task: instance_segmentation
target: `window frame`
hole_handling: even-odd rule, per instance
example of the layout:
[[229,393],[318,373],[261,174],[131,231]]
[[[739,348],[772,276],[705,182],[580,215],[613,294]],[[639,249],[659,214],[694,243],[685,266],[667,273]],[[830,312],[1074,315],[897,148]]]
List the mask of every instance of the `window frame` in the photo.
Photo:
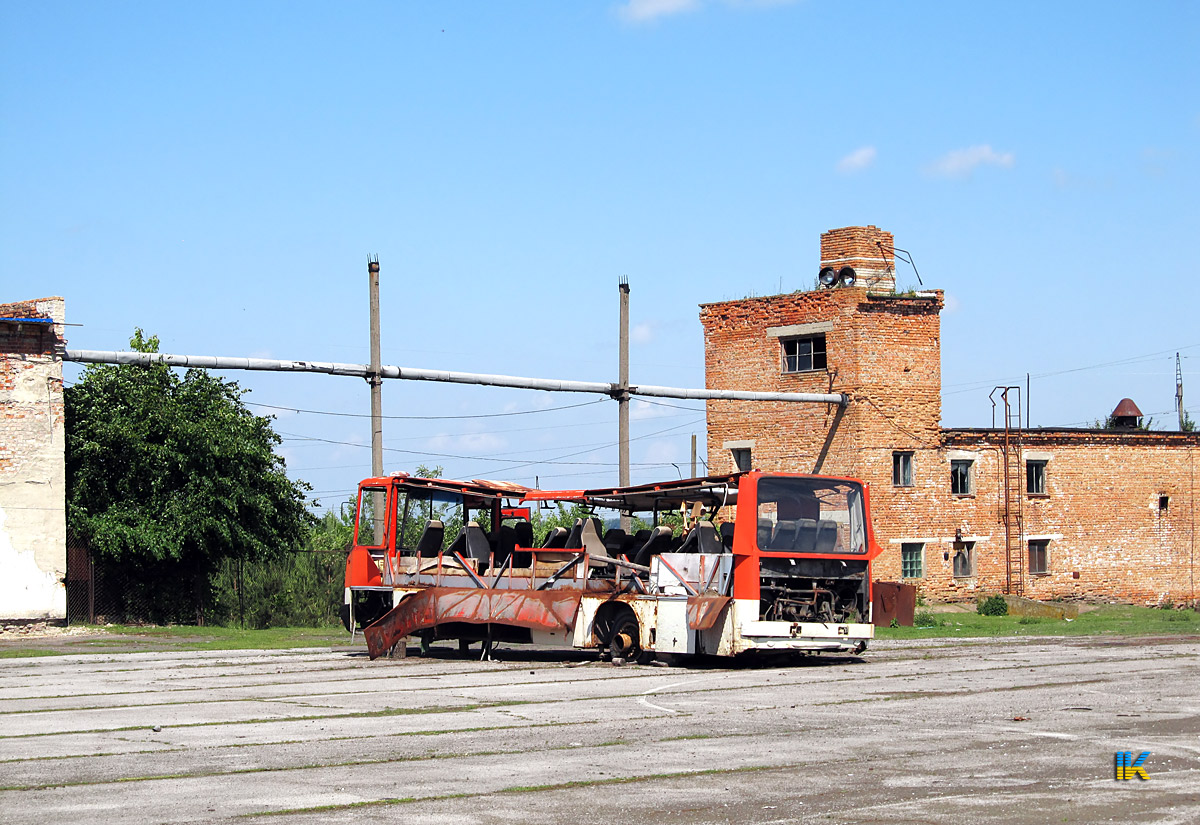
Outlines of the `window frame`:
[[[1043,459],[1027,459],[1025,463],[1026,479],[1026,494],[1031,497],[1048,496],[1047,468],[1049,463]],[[1030,471],[1034,468],[1038,468],[1036,474]],[[1035,478],[1038,483],[1034,484]]]
[[[781,365],[781,373],[785,375],[794,375],[827,371],[828,367],[828,355],[827,340],[825,332],[808,335],[790,336],[780,339]],[[812,342],[808,353],[804,354],[799,351],[800,342]],[[800,368],[801,358],[808,358],[808,368]],[[796,350],[793,354],[788,353],[789,345],[795,346]],[[819,340],[819,351],[816,345]],[[796,368],[788,368],[794,364]]]
[[[924,561],[925,553],[925,542],[902,542],[901,547],[901,579],[923,579],[925,567]],[[916,555],[915,563],[918,571],[912,575],[912,554]],[[906,554],[910,554],[910,557],[906,559]],[[910,571],[905,573],[906,569]]]
[[[1051,571],[1050,568],[1049,539],[1031,539],[1027,541],[1027,572],[1031,575],[1049,575]],[[1039,547],[1041,556],[1042,565],[1041,569],[1034,570],[1034,550],[1036,544]]]
[[[965,541],[960,544],[955,546],[954,554],[952,556],[952,571],[954,579],[960,579],[971,578],[975,576],[975,562],[974,551],[976,542],[972,541]],[[958,560],[960,554],[964,555],[966,561],[967,572],[959,572],[959,564]]]
[[[951,494],[957,496],[973,496],[975,493],[974,476],[974,460],[970,459],[950,459],[951,473]],[[956,468],[965,466],[965,471],[962,478],[965,483],[965,489],[955,489],[957,479],[956,474]]]
[[914,474],[914,451],[892,451],[892,487],[915,487]]

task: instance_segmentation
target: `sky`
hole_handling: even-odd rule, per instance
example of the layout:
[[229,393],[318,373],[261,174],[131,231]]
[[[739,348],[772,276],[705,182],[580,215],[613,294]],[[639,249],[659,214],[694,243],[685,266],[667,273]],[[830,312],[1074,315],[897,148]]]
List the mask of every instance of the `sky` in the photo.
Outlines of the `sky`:
[[[699,304],[812,288],[824,230],[870,223],[892,232],[918,268],[898,267],[900,286],[942,289],[943,425],[991,426],[991,388],[1029,380],[1033,426],[1088,426],[1128,395],[1161,427],[1175,427],[1176,352],[1180,354],[1187,408],[1200,413],[1200,206],[1200,4],[1181,2],[842,3],[811,0],[577,0],[573,2],[52,2],[0,4],[0,302],[64,295],[70,349],[125,350],[135,326],[160,337],[162,352],[362,363],[369,361],[367,254],[380,256],[383,364],[588,381],[617,380],[618,280],[631,283],[631,382],[686,387],[704,386]],[[572,489],[617,483],[617,405],[601,396],[385,381],[385,470],[442,466],[445,475]],[[230,371],[255,413],[274,415],[290,475],[308,482],[321,508],[338,506],[370,470],[369,388],[361,378]],[[632,403],[632,481],[688,476],[692,433],[706,455],[702,404],[665,400]]]

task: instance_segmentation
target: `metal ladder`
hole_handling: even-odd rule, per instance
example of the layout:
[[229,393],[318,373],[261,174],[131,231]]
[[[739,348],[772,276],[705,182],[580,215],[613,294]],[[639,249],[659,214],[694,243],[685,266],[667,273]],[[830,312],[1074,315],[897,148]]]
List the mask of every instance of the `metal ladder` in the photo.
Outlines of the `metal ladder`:
[[[1020,386],[1008,386],[995,388],[990,396],[993,406],[993,430],[998,407],[994,396],[998,390],[1003,408],[1003,433],[999,471],[1002,493],[999,504],[999,519],[1004,526],[1005,538],[1005,559],[1006,581],[1005,592],[1012,595],[1022,595],[1024,590],[1025,570],[1025,551],[1023,537],[1024,467]],[[1014,406],[1010,398],[1010,391],[1016,391],[1016,401]]]

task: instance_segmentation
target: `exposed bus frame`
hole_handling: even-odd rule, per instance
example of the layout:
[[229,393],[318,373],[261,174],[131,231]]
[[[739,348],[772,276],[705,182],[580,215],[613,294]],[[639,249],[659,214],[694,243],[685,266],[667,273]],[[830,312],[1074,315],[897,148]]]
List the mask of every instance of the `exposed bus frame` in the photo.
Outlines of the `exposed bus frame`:
[[[356,596],[376,594],[375,614],[362,617],[370,655],[377,658],[410,634],[430,640],[540,642],[586,649],[595,647],[626,659],[665,653],[735,655],[752,651],[795,652],[860,652],[874,633],[870,620],[870,562],[879,552],[870,523],[869,488],[857,479],[755,472],[595,490],[540,491],[494,482],[411,478],[403,475],[364,480],[359,495],[385,488],[388,502],[383,546],[360,546],[358,532],[348,558],[345,620],[354,628]],[[604,547],[597,530],[578,521],[571,537],[577,545],[537,548],[511,543],[502,552],[475,521],[465,525],[455,545],[423,558],[414,548],[397,547],[397,492],[429,490],[464,498],[464,511],[489,511],[494,535],[504,514],[528,517],[520,508],[504,507],[505,498],[529,505],[558,502],[658,514],[660,505],[697,504],[710,512],[735,513],[733,532],[717,552],[659,553],[638,562]],[[864,541],[862,553],[777,551],[759,547],[757,497],[760,479],[798,479],[861,490]],[[764,572],[774,559],[788,560],[788,565],[823,565],[821,573],[807,573],[809,601],[780,597],[793,620],[770,619],[763,611]],[[816,610],[818,598],[835,598],[817,579],[847,569],[845,585],[857,588],[854,609],[840,611],[835,621],[832,605]],[[707,534],[711,551],[712,523],[700,522]]]

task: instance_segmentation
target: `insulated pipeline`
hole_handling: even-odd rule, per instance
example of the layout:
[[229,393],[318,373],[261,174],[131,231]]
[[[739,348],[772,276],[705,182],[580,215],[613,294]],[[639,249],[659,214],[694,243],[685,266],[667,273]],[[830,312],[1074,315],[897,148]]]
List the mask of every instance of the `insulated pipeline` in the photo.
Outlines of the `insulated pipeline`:
[[[241,357],[207,356],[116,351],[66,350],[62,359],[72,362],[129,365],[149,365],[159,363],[174,367],[232,370],[299,372],[365,377],[373,375],[369,365],[328,362],[279,360]],[[621,393],[619,384],[446,371],[384,365],[380,369],[381,378],[465,384],[535,390],[600,394],[618,397]],[[692,389],[648,385],[631,385],[628,393],[636,396],[699,400],[774,401],[846,405],[850,399],[845,394],[829,393],[761,392],[732,390]]]

